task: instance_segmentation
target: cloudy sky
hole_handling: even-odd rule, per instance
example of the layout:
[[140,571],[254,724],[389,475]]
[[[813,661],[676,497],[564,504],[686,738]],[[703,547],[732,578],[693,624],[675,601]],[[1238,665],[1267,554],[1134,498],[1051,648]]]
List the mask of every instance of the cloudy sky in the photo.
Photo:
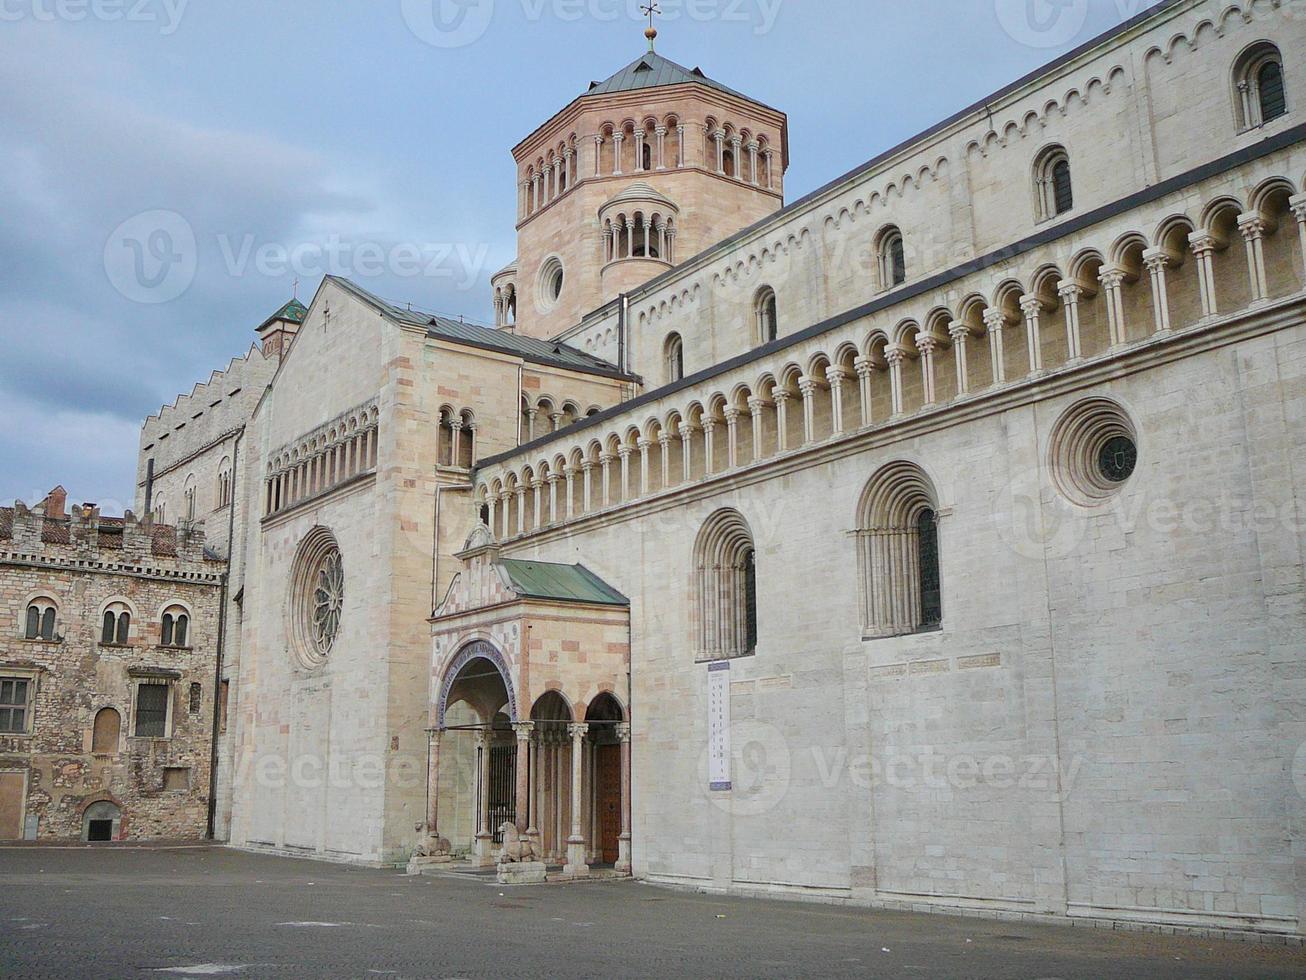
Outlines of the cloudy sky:
[[[56,482],[110,512],[130,505],[140,420],[248,347],[254,327],[292,295],[311,296],[324,272],[341,272],[391,300],[483,320],[491,315],[488,275],[512,259],[516,194],[510,147],[578,94],[635,58],[644,46],[637,0],[22,0],[0,0],[0,418],[0,500],[37,500]],[[790,196],[792,200],[1142,9],[1140,0],[663,0],[660,53],[789,112],[791,128]]]

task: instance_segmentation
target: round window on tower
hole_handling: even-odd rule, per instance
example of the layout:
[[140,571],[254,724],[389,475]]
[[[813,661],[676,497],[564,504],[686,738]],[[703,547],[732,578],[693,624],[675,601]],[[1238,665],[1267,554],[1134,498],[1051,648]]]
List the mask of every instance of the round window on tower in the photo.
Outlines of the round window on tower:
[[564,268],[561,261],[556,255],[546,260],[541,269],[538,294],[538,305],[541,312],[550,312],[559,302],[563,292],[565,280]]

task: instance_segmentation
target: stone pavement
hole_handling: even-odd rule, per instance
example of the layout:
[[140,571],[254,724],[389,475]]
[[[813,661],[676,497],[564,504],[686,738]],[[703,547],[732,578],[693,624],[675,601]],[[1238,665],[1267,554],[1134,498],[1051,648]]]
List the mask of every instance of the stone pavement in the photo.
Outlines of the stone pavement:
[[800,904],[702,896],[626,882],[508,888],[464,877],[405,877],[398,872],[358,869],[204,847],[168,849],[0,849],[0,977],[236,976],[241,977],[844,977],[1033,980],[1145,977],[1149,980],[1233,980],[1306,976],[1306,952],[1299,948]]

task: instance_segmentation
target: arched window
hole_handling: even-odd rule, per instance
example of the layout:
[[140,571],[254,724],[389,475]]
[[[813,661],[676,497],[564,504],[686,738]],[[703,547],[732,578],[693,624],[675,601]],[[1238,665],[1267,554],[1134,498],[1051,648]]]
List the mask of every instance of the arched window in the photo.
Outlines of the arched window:
[[187,477],[183,493],[185,520],[192,523],[196,518],[196,490],[194,476]]
[[116,645],[123,646],[127,644],[129,639],[131,615],[126,606],[120,602],[115,602],[105,609],[102,621],[101,643],[105,645]]
[[756,324],[756,343],[765,344],[775,341],[778,337],[778,324],[777,301],[776,295],[773,289],[769,287],[763,287],[758,293],[755,299],[754,308]]
[[217,489],[218,509],[223,508],[231,504],[233,491],[232,478],[232,465],[230,459],[224,457],[219,466]]
[[1074,205],[1073,188],[1068,152],[1062,146],[1053,146],[1042,152],[1036,161],[1034,177],[1038,220],[1047,220],[1072,210]]
[[664,347],[664,359],[666,367],[666,374],[668,383],[674,383],[684,379],[684,361],[683,342],[679,334],[673,333],[668,337]]
[[653,168],[653,148],[646,137],[641,140],[641,162],[643,171],[651,171]]
[[189,615],[182,606],[171,606],[163,613],[161,632],[161,645],[165,647],[184,648],[188,647]]
[[1259,42],[1247,50],[1237,61],[1234,73],[1235,107],[1239,130],[1244,131],[1262,126],[1287,114],[1288,106],[1282,57],[1278,48],[1269,42]]
[[121,716],[117,710],[107,707],[99,711],[94,720],[92,743],[92,752],[96,754],[116,754],[119,749],[121,726]]
[[937,498],[931,481],[919,467],[909,462],[896,462],[883,467],[868,484],[862,496],[858,516],[858,565],[863,632],[866,637],[892,636],[940,628],[943,616]]
[[880,236],[878,250],[879,277],[881,289],[890,289],[906,282],[906,270],[905,249],[903,235],[899,229],[891,226],[883,231]]
[[57,610],[52,600],[41,598],[31,601],[27,608],[24,635],[25,639],[51,642],[55,640],[55,634]]
[[758,641],[756,554],[750,528],[741,514],[733,509],[723,509],[710,517],[700,532],[695,547],[695,600],[698,629],[697,659],[711,661],[752,655],[756,653]]

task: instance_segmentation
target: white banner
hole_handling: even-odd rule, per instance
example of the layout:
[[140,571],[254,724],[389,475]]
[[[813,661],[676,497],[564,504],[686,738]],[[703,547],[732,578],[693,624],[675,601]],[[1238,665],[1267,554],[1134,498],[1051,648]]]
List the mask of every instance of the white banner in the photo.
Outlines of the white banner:
[[730,707],[730,662],[717,662],[708,667],[708,697],[709,777],[710,791],[731,791]]

